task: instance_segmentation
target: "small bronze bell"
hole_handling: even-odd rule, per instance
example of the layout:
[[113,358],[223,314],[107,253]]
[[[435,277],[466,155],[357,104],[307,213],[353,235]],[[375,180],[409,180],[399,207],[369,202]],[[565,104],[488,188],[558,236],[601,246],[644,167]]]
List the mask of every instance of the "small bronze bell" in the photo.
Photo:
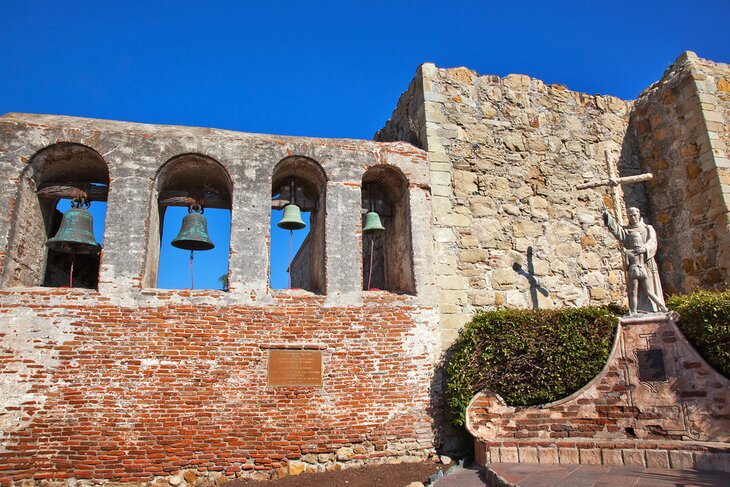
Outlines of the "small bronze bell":
[[46,242],[46,246],[50,249],[63,253],[78,254],[97,254],[101,249],[101,245],[96,242],[93,231],[93,218],[88,209],[90,203],[84,199],[74,199],[71,204],[71,208],[63,214],[61,225],[55,235]]
[[188,209],[189,213],[184,217],[181,228],[177,236],[172,240],[171,245],[184,250],[199,251],[203,251],[213,249],[214,245],[209,236],[207,228],[207,221],[203,214],[204,211],[200,205],[193,205]]
[[362,231],[365,233],[372,233],[376,235],[382,233],[385,229],[378,214],[378,213],[371,211],[365,215],[365,224]]
[[295,204],[289,204],[284,207],[284,213],[282,219],[277,225],[280,228],[287,230],[297,230],[305,228],[306,226],[301,217],[301,212],[299,207]]

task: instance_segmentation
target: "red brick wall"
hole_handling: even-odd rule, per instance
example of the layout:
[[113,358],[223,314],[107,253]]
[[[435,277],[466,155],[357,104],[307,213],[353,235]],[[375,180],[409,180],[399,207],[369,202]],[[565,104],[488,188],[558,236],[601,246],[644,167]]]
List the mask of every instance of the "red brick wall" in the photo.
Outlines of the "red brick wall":
[[[30,400],[0,411],[0,423],[15,413],[21,426],[9,430],[0,443],[0,485],[27,478],[86,478],[140,481],[188,467],[233,473],[244,470],[269,470],[309,453],[330,453],[345,445],[366,444],[359,458],[393,455],[392,443],[417,445],[424,451],[432,446],[433,432],[429,411],[433,360],[426,348],[408,346],[417,326],[416,310],[389,293],[374,293],[362,307],[323,308],[324,297],[280,295],[267,307],[168,304],[160,307],[124,307],[107,305],[97,293],[63,289],[36,291],[2,292],[0,312],[0,323],[26,312],[36,317],[30,327],[50,329],[63,322],[68,340],[60,341],[43,332],[29,337],[24,347],[55,358],[52,366],[37,363],[19,348],[0,347],[0,373],[22,382]],[[319,346],[324,361],[323,388],[266,388],[268,346]],[[0,329],[0,346],[11,331],[5,326]]]

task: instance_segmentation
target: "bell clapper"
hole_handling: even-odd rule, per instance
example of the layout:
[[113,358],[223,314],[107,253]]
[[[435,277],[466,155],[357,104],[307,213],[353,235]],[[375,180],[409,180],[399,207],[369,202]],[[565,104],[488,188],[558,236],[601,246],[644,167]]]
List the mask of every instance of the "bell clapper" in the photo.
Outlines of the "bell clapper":
[[368,285],[367,287],[368,291],[371,289],[372,267],[373,263],[374,241],[374,236],[371,236],[370,241],[371,241],[370,258],[369,270]]
[[194,250],[191,249],[190,254],[190,260],[189,258],[190,265],[191,285],[191,290],[194,289],[194,279],[193,266],[194,254]]
[[98,254],[102,246],[95,241],[93,231],[93,218],[89,211],[90,203],[85,197],[71,199],[71,208],[64,214],[60,225],[55,235],[46,241],[46,247],[57,252],[71,254],[71,261],[69,275],[69,287],[73,287],[73,273],[76,254]]
[[[374,235],[371,235],[370,240],[371,242],[370,257],[369,269],[368,284],[367,288],[369,292],[371,288],[372,268],[373,263],[374,241]],[[369,212],[373,211],[372,187],[371,183],[368,187],[368,194]]]
[[194,250],[204,251],[213,249],[215,246],[208,235],[207,222],[203,214],[205,209],[201,204],[195,203],[188,207],[188,214],[183,219],[181,230],[171,243],[172,246],[183,250],[190,250],[190,257],[189,261],[191,281],[191,289],[194,289],[194,275],[193,270]]
[[371,288],[371,282],[373,266],[374,243],[377,236],[385,230],[378,214],[375,209],[372,193],[372,185],[368,185],[368,202],[369,210],[365,216],[365,224],[363,228],[363,233],[370,234],[370,240],[371,244],[370,249],[370,254],[369,273],[367,287],[368,292]]
[[[288,280],[287,288],[291,290],[291,267],[293,256],[293,229],[290,229],[289,263],[287,268]],[[294,184],[293,179],[290,179],[289,184],[290,188],[290,192],[289,199],[292,204],[296,204],[296,198]]]
[[305,228],[306,225],[301,218],[301,211],[299,207],[296,203],[296,192],[293,179],[290,179],[288,184],[289,196],[289,201],[284,207],[284,215],[277,225],[279,228],[290,231],[289,262],[287,269],[288,279],[287,289],[291,289],[291,265],[293,257],[293,231]]
[[290,230],[290,236],[289,257],[289,263],[287,269],[288,279],[288,283],[287,288],[291,290],[291,266],[293,257],[292,252],[293,254],[293,230]]
[[74,249],[71,254],[71,263],[70,268],[69,283],[69,287],[73,289],[73,276],[75,257],[76,253]]
[[[71,208],[84,208],[88,210],[90,206],[90,202],[83,198],[73,198],[71,202]],[[71,258],[69,280],[69,288],[73,288],[73,276],[75,260],[76,252],[75,247],[71,253]]]
[[[88,202],[83,198],[74,198],[71,203],[71,208],[78,208],[83,207],[87,209],[90,207],[90,202]],[[69,288],[73,288],[73,275],[75,259],[76,252],[74,248],[71,253],[71,259],[69,279]]]

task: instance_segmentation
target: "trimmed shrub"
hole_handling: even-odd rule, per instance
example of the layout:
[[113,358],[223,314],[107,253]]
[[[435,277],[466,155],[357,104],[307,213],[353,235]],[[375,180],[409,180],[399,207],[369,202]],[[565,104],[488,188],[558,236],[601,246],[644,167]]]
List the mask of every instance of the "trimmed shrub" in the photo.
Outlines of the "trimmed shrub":
[[523,406],[547,403],[567,396],[581,388],[597,375],[606,363],[618,322],[618,316],[625,311],[616,305],[556,310],[498,310],[479,313],[465,326],[455,344],[448,365],[447,393],[449,405],[456,425],[464,425],[466,406],[479,390],[488,389],[501,395],[509,405]]
[[694,345],[702,357],[718,371],[727,377],[730,377],[730,289],[723,292],[700,291],[689,295],[679,295],[670,297],[666,303],[669,308],[679,313],[680,318],[677,324],[690,343]]

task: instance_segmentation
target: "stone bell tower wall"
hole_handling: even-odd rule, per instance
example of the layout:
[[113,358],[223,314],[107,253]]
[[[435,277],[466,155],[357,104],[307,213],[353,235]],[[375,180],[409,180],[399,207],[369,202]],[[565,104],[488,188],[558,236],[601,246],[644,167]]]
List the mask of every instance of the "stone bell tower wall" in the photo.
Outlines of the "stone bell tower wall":
[[[109,171],[109,189],[98,289],[47,287],[22,282],[30,270],[0,280],[0,487],[83,480],[165,484],[184,473],[186,485],[195,485],[196,477],[206,477],[203,486],[240,476],[262,478],[372,463],[414,461],[426,458],[436,445],[434,370],[440,351],[433,285],[429,195],[426,153],[407,144],[258,135],[203,128],[160,126],[43,115],[11,114],[0,117],[0,205],[8,211],[0,221],[0,267],[23,257],[18,241],[43,247],[46,236],[40,219],[21,225],[36,208],[18,204],[18,196],[36,204],[41,198],[26,176],[40,152],[62,145],[61,155],[43,167],[49,171],[69,167],[74,178],[90,172],[66,146],[86,148],[99,156]],[[185,169],[212,158],[230,175],[232,192],[228,290],[157,289],[149,278],[150,252],[161,243],[147,236],[157,231],[155,182],[163,166],[181,156],[193,161]],[[325,177],[319,192],[327,197],[321,205],[326,276],[324,293],[268,289],[268,260],[273,171],[281,161],[294,157],[318,162]],[[369,167],[397,168],[405,180],[411,221],[414,292],[409,294],[362,290],[361,180]]]
[[654,180],[647,185],[654,215],[653,222],[662,245],[658,256],[666,293],[684,293],[699,289],[723,289],[729,285],[730,255],[730,164],[727,147],[730,142],[730,66],[701,59],[691,52],[685,52],[664,74],[662,79],[646,90],[639,98],[631,118],[631,127],[636,136],[640,151],[642,167],[654,174]]
[[[391,120],[375,135],[376,140],[407,140],[427,150],[431,180],[435,250],[435,271],[441,315],[442,345],[447,348],[477,309],[491,306],[536,307],[577,306],[622,301],[623,275],[620,253],[612,235],[602,226],[600,211],[602,202],[612,208],[611,190],[606,187],[578,191],[575,185],[609,178],[608,163],[617,166],[620,177],[641,172],[635,146],[625,137],[632,104],[614,97],[572,92],[562,85],[550,85],[525,75],[481,76],[466,68],[444,69],[424,63],[394,111]],[[626,201],[647,210],[641,183],[626,189]]]

